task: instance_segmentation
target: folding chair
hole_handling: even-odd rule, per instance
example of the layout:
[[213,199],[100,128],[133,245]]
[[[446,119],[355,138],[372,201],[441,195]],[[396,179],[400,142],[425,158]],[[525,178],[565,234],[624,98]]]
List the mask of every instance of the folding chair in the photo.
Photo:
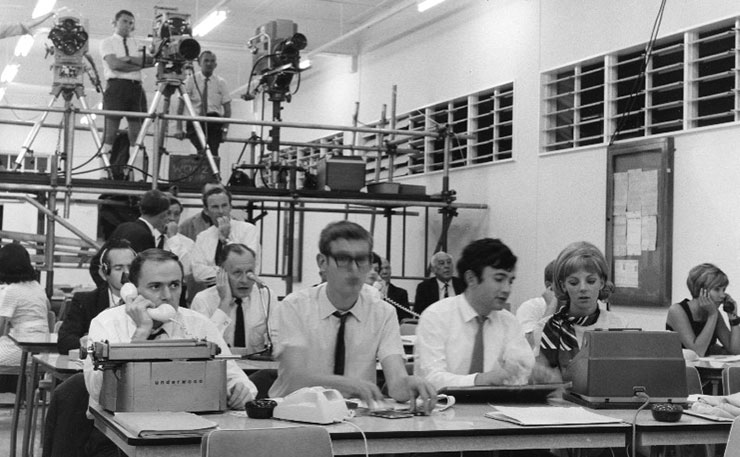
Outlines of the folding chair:
[[740,392],[740,366],[732,366],[722,369],[722,386],[724,395],[729,395],[735,393]]

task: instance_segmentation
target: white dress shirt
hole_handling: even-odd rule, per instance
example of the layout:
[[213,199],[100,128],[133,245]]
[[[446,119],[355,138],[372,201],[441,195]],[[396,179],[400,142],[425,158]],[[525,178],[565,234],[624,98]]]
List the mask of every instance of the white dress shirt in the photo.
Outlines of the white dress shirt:
[[[123,37],[115,32],[113,35],[102,40],[100,44],[100,53],[103,60],[104,80],[113,79],[125,79],[137,81],[142,81],[142,71],[122,72],[111,69],[105,57],[109,55],[113,55],[119,58],[127,56],[123,41]],[[126,38],[126,45],[129,51],[128,55],[134,57],[141,56],[140,47],[140,43],[134,37],[130,36]]]
[[179,233],[178,233],[173,236],[166,239],[164,249],[173,253],[178,256],[179,259],[183,266],[185,276],[190,275],[192,270],[191,263],[191,252],[194,246],[194,241],[187,237]]
[[[230,350],[215,325],[202,315],[189,309],[179,307],[175,319],[179,324],[170,321],[162,325],[165,332],[156,339],[187,339],[194,338],[205,339],[217,344],[221,349],[221,355],[231,355]],[[136,325],[132,318],[126,314],[125,306],[117,306],[103,311],[90,322],[89,338],[91,342],[129,343],[136,330]],[[87,357],[84,361],[84,371],[85,383],[90,396],[91,405],[98,402],[102,385],[103,371],[93,369],[92,357]],[[257,389],[242,370],[237,366],[234,360],[227,360],[227,392],[231,391],[237,383],[246,384],[251,394],[251,398],[256,398]]]
[[[215,263],[215,255],[217,246],[219,239],[218,227],[214,225],[198,234],[193,248],[191,258],[192,272],[195,280],[201,282],[207,282],[214,279],[219,268]],[[260,270],[260,255],[259,232],[256,226],[250,223],[232,220],[230,222],[231,229],[227,244],[236,243],[244,244],[256,253],[255,266],[256,273]]]
[[[249,296],[242,299],[242,307],[245,323],[245,337],[248,353],[254,353],[264,350],[266,345],[277,339],[277,310],[278,304],[277,297],[274,291],[253,286]],[[196,294],[191,305],[191,309],[202,314],[210,319],[223,334],[224,339],[230,346],[234,347],[234,337],[236,317],[236,305],[233,298],[229,314],[220,309],[220,297],[216,286],[212,286]]]
[[[458,296],[441,300],[429,306],[422,314],[417,328],[415,344],[415,374],[424,377],[438,389],[448,386],[473,386],[477,373],[469,374],[474,343],[478,329],[477,314],[463,294]],[[489,371],[506,366],[517,366],[519,370],[509,384],[526,384],[535,362],[532,350],[524,335],[517,319],[507,310],[491,312],[484,324],[484,371]]]

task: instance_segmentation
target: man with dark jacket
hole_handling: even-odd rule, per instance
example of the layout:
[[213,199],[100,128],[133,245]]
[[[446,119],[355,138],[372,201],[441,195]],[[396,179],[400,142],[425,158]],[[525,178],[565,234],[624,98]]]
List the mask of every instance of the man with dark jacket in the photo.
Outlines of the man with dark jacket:
[[417,313],[421,314],[429,305],[441,299],[458,295],[464,292],[465,288],[465,282],[457,277],[453,276],[454,269],[452,256],[442,250],[433,255],[430,264],[434,277],[426,279],[417,285],[413,310]]
[[120,289],[128,274],[129,268],[136,254],[128,241],[114,239],[104,245],[100,252],[101,262],[98,273],[104,282],[101,286],[91,291],[75,293],[63,319],[59,332],[57,346],[60,354],[66,354],[72,349],[77,349],[85,345],[85,341],[91,320],[103,310],[120,304]]

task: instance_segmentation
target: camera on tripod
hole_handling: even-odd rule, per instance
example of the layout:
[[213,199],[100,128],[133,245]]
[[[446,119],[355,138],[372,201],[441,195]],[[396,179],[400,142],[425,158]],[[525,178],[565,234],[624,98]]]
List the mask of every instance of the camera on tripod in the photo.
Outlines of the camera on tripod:
[[[300,52],[308,45],[305,35],[297,32],[297,24],[289,20],[278,19],[258,27],[256,31],[257,35],[249,40],[247,44],[253,54],[253,63],[252,74],[261,78],[257,87],[263,87],[268,94],[270,101],[291,101],[290,85],[294,75],[300,73]],[[254,94],[249,92],[250,87],[244,97],[249,100],[254,98]]]
[[52,66],[53,76],[52,89],[72,89],[83,84],[83,78],[86,68],[83,58],[88,53],[88,35],[79,18],[71,16],[59,17],[54,27],[49,32],[48,37],[52,44],[52,48],[47,47],[47,55],[52,54],[55,60]]
[[155,7],[155,17],[153,22],[152,47],[152,54],[157,66],[157,80],[174,79],[184,79],[183,68],[188,62],[197,59],[200,53],[200,44],[192,36],[192,31],[190,19],[190,14],[178,13],[176,8]]

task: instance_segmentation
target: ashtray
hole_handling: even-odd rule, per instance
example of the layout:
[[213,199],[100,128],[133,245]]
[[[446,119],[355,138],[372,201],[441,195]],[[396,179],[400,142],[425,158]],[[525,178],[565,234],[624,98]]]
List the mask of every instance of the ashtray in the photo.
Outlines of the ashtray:
[[273,400],[265,399],[260,399],[258,400],[248,401],[245,405],[246,412],[248,417],[258,419],[268,419],[272,417],[274,408],[277,406],[277,402]]
[[676,422],[680,420],[683,412],[683,408],[680,404],[670,403],[654,403],[651,407],[653,417],[656,421],[667,422]]

